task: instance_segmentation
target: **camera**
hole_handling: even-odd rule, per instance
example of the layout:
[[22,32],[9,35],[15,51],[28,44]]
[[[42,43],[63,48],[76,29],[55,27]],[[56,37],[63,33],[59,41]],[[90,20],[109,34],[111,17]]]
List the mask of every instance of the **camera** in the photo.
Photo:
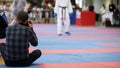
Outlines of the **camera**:
[[27,21],[23,24],[25,26],[29,26],[33,23],[31,21]]

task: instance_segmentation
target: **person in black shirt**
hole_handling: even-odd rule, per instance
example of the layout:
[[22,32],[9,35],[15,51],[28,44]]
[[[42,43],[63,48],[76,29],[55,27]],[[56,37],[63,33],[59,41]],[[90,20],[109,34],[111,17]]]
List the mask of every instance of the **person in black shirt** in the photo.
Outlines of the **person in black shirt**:
[[0,39],[3,38],[7,37],[6,36],[5,32],[8,25],[7,22],[3,17],[5,14],[1,9],[0,12]]
[[120,24],[120,3],[117,8],[114,12],[113,17],[114,18],[116,23],[119,24]]
[[113,0],[111,0],[111,3],[109,5],[109,10],[110,12],[114,12],[114,11],[116,8],[115,3],[114,5]]

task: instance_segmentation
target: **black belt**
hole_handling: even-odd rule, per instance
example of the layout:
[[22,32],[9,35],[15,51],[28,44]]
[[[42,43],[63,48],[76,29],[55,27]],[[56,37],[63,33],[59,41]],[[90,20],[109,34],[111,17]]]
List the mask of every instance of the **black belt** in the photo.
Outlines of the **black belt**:
[[[57,6],[61,8],[62,8],[62,15],[61,13],[62,17],[62,21],[63,19],[64,14],[63,16],[63,10],[65,10],[65,17],[66,17],[66,8],[68,7]],[[66,19],[66,18],[65,18],[65,19]]]

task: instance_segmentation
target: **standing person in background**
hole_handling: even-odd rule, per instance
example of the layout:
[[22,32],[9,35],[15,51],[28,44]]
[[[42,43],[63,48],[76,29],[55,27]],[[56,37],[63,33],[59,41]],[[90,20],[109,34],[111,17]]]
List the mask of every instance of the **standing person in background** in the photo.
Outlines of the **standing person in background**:
[[35,22],[40,23],[41,17],[41,10],[38,6],[36,9],[36,15]]
[[0,3],[0,39],[3,38],[7,37],[6,36],[5,32],[8,25],[8,19],[9,13],[9,9],[7,4],[6,1],[3,1],[1,5]]
[[[0,6],[0,10],[3,12],[1,13],[5,13],[6,17],[9,19],[10,14],[9,7],[6,2],[7,1],[3,1],[1,5]],[[7,21],[7,23],[8,23],[8,22]]]
[[5,62],[6,66],[28,66],[30,65],[37,59],[41,56],[41,51],[39,50],[34,50],[33,52],[29,53],[29,49],[30,45],[35,46],[39,45],[38,44],[38,40],[36,35],[32,27],[32,23],[29,21],[28,20],[28,14],[29,13],[25,12],[22,11],[18,13],[15,21],[15,24],[11,26],[8,26],[6,30],[6,43],[1,43],[0,46],[0,51]]
[[27,2],[25,1],[27,0],[13,0],[13,2],[10,8],[11,10],[11,17],[13,21],[11,24],[12,25],[14,21],[14,19],[20,11],[24,11],[24,7],[25,7]]
[[70,18],[69,13],[70,15],[73,11],[72,7],[71,2],[70,0],[56,0],[54,12],[55,13],[54,16],[57,16],[57,32],[58,36],[61,36],[62,34],[62,23],[64,23],[65,29],[65,34],[70,35],[71,35],[69,31],[70,22]]
[[29,13],[32,12],[28,10],[31,9],[31,3],[28,1],[27,0],[25,7],[24,6],[24,11]]
[[49,24],[50,22],[50,9],[47,5],[46,7],[45,10],[45,22],[43,23]]
[[114,11],[116,8],[115,3],[114,5],[113,0],[111,0],[109,6],[109,12],[114,12]]

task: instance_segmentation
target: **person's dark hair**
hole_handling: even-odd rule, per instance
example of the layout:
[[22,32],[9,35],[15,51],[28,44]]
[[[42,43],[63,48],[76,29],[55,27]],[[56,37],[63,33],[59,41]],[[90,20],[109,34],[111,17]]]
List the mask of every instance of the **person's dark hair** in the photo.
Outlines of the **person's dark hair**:
[[89,11],[94,11],[94,6],[92,5],[89,6]]
[[22,25],[25,25],[29,23],[28,21],[28,17],[29,17],[27,12],[22,11],[20,12],[19,12],[16,18],[18,23]]

